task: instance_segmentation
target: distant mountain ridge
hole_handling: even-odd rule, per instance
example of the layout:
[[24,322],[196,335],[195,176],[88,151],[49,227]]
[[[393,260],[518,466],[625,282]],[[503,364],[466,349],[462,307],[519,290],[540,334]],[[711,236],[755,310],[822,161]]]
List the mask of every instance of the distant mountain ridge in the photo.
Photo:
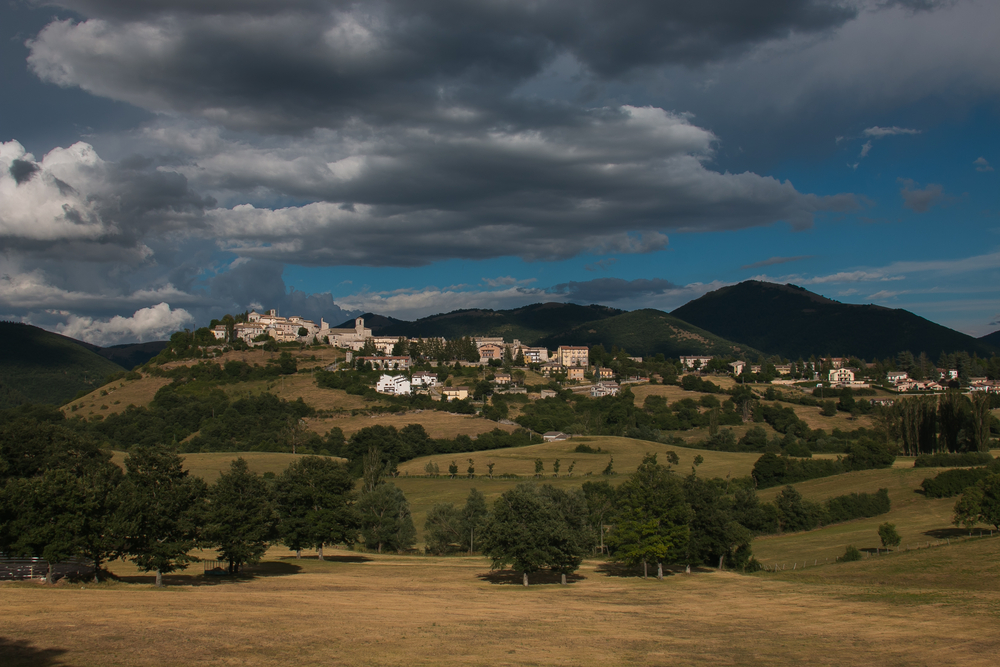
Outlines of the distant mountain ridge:
[[[530,346],[538,345],[540,340],[582,324],[612,317],[626,312],[621,310],[599,305],[584,306],[570,303],[539,303],[509,310],[465,309],[426,317],[410,322],[382,316],[364,315],[366,325],[372,329],[374,335],[391,336],[403,336],[417,338],[442,337],[449,339],[471,336],[503,337],[509,340],[517,339]],[[340,326],[346,328],[354,328],[353,319]]]
[[934,361],[943,352],[965,351],[987,357],[1000,351],[996,344],[969,336],[925,319],[903,309],[892,309],[874,305],[843,304],[794,285],[782,285],[757,281],[746,281],[713,291],[672,311],[672,315],[725,338],[741,341],[766,353],[793,359],[815,355],[853,355],[867,359],[893,357],[904,349],[917,354],[925,351]]

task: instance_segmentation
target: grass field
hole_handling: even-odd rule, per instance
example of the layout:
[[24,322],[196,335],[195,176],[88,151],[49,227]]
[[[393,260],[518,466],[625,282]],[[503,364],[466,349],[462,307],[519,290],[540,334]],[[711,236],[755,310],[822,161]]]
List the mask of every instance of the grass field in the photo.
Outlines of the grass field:
[[[76,416],[87,418],[95,414],[100,414],[105,416],[122,412],[130,405],[142,406],[148,404],[153,398],[159,389],[171,383],[171,379],[146,376],[138,380],[118,380],[93,391],[81,398],[74,400],[62,407],[62,411],[67,417]],[[105,396],[100,395],[102,391],[107,392]],[[73,406],[77,406],[77,410],[72,410]]]
[[701,569],[669,576],[662,582],[630,576],[599,561],[586,561],[567,587],[535,574],[531,588],[519,587],[520,576],[506,571],[491,574],[486,559],[471,557],[444,558],[366,555],[336,550],[323,562],[274,549],[263,564],[239,581],[206,579],[197,565],[187,573],[167,576],[167,589],[150,587],[151,578],[122,563],[113,564],[121,583],[43,586],[33,583],[0,583],[0,610],[5,620],[0,639],[4,667],[67,665],[82,667],[113,665],[559,665],[764,664],[993,665],[1000,645],[996,631],[1000,598],[995,560],[997,541],[984,540],[810,569],[749,576]]

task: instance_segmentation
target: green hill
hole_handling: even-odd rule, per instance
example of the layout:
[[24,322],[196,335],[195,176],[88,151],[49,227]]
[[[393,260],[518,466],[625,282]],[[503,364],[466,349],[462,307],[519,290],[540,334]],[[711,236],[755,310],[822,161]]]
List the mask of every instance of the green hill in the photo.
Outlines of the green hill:
[[983,336],[978,339],[980,342],[994,347],[1000,349],[1000,329],[990,334]]
[[925,352],[934,360],[943,352],[965,351],[987,357],[998,352],[997,346],[932,322],[902,309],[891,309],[873,305],[844,304],[821,296],[794,285],[784,285],[755,281],[748,281],[713,291],[673,311],[673,315],[725,338],[741,341],[766,353],[793,359],[813,355],[853,355],[867,359],[892,357],[901,351]]
[[[450,340],[466,336],[502,336],[508,340],[517,339],[528,345],[536,345],[542,339],[571,329],[579,325],[621,314],[623,311],[599,305],[584,306],[575,304],[553,303],[539,303],[509,310],[469,309],[434,315],[409,322],[381,316],[365,315],[365,323],[372,328],[373,334],[385,336],[397,335],[411,337],[444,337]],[[340,326],[354,328],[352,320]]]
[[75,340],[29,325],[18,323],[0,322],[0,397],[1,407],[9,407],[25,402],[62,404],[70,400],[81,390],[93,390],[101,385],[106,376],[123,371],[123,367],[103,357]]
[[738,344],[692,325],[670,314],[653,309],[642,309],[579,325],[569,330],[542,339],[539,343],[552,348],[562,345],[603,345],[608,348],[616,346],[636,356],[650,356],[661,353],[668,357],[704,354],[722,356],[757,355],[757,351],[745,345]]

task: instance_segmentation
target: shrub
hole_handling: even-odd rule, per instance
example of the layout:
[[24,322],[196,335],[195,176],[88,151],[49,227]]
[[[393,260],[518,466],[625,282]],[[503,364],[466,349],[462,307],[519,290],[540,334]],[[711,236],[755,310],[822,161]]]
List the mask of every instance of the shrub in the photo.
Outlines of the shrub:
[[887,522],[880,525],[878,529],[879,536],[884,547],[895,547],[899,545],[901,541],[901,539],[895,528],[895,525]]
[[975,452],[953,453],[942,452],[934,454],[924,454],[917,456],[914,462],[914,467],[968,467],[986,465],[993,461],[992,455],[988,452]]
[[599,447],[595,449],[584,443],[581,443],[576,446],[573,451],[579,453],[601,453],[601,448]]
[[844,554],[836,559],[839,562],[850,562],[862,560],[862,554],[857,548],[852,545],[847,547]]
[[888,494],[887,489],[883,488],[874,494],[864,493],[853,493],[832,498],[827,501],[826,506],[830,523],[846,521],[859,518],[868,518],[890,512],[891,504]]
[[990,474],[988,468],[960,468],[942,472],[933,478],[927,478],[920,484],[926,497],[933,498],[947,498],[957,496],[970,486],[975,486],[977,482]]

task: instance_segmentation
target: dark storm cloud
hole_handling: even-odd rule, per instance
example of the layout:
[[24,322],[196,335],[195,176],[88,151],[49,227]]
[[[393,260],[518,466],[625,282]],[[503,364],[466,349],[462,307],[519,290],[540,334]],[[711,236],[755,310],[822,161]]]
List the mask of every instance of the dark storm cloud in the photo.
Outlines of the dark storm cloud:
[[283,265],[270,261],[251,260],[242,263],[225,272],[208,279],[206,283],[208,294],[214,305],[214,313],[226,312],[235,313],[253,308],[278,309],[280,314],[287,316],[295,314],[311,319],[318,323],[321,317],[333,326],[358,315],[360,311],[344,310],[337,305],[329,293],[307,293],[287,287],[282,276]]
[[839,3],[819,0],[785,0],[761,4],[730,0],[619,3],[603,0],[517,3],[393,0],[363,3],[108,2],[67,0],[61,4],[95,20],[51,23],[31,44],[31,66],[43,79],[158,111],[178,111],[198,115],[229,127],[298,130],[317,126],[338,127],[359,116],[387,121],[455,122],[449,108],[475,109],[480,124],[543,116],[552,109],[530,109],[505,99],[512,88],[538,73],[559,54],[569,54],[598,78],[616,77],[637,68],[670,64],[697,65],[738,54],[761,42],[795,33],[809,33],[837,27],[857,14]]
[[607,304],[636,298],[662,294],[670,290],[680,289],[678,286],[665,279],[639,279],[628,281],[618,278],[601,278],[583,282],[572,281],[552,286],[546,292],[566,296],[568,300],[590,303],[598,303]]

